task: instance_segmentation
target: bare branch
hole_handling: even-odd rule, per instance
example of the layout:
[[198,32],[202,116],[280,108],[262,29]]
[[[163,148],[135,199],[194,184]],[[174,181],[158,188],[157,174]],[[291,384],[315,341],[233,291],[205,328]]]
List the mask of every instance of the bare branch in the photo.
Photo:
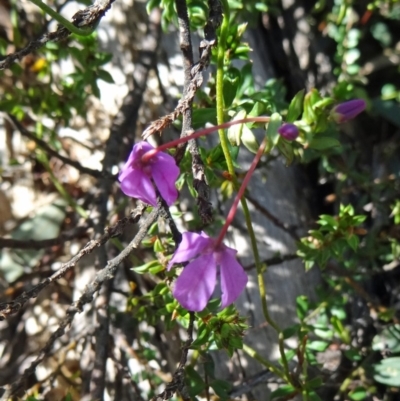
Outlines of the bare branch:
[[[193,132],[192,123],[192,105],[195,93],[202,83],[203,77],[200,69],[196,74],[196,86],[193,87],[192,79],[193,75],[193,53],[190,32],[190,24],[186,2],[186,0],[176,0],[176,5],[179,23],[180,41],[180,45],[183,56],[184,72],[184,80],[183,97],[187,102],[187,107],[182,111],[183,119],[181,137],[189,135]],[[197,143],[194,139],[188,142],[189,150],[192,156],[192,171],[194,179],[194,187],[197,192],[197,204],[199,211],[199,215],[204,223],[210,223],[212,220],[212,207],[209,198],[209,187],[206,178],[204,165],[200,155]],[[184,154],[185,144],[178,148],[175,160],[179,163]]]
[[108,174],[113,178],[116,179],[116,176],[110,174],[109,173],[96,170],[89,168],[83,166],[77,161],[72,160],[64,156],[60,155],[58,151],[56,151],[49,146],[46,141],[39,138],[28,130],[13,116],[9,114],[4,114],[6,117],[19,132],[24,136],[32,140],[49,155],[53,157],[57,158],[63,162],[73,167],[82,173],[90,175],[97,178],[103,177],[103,176]]
[[[0,70],[8,68],[15,62],[21,60],[22,58],[44,46],[48,41],[59,41],[68,37],[71,33],[68,29],[59,26],[57,30],[53,32],[45,34],[39,38],[31,41],[25,48],[14,53],[7,55],[0,63]],[[72,18],[72,24],[77,27],[84,29],[86,28],[91,29],[95,28],[105,14],[111,7],[111,4],[116,0],[96,0],[95,4],[77,12]]]
[[160,132],[173,122],[189,108],[198,88],[202,85],[203,79],[202,72],[208,67],[210,60],[212,47],[216,44],[216,31],[222,20],[222,8],[219,0],[209,0],[209,17],[205,29],[205,39],[200,42],[200,59],[191,69],[191,78],[186,93],[179,102],[175,110],[171,113],[151,123],[149,127],[143,132],[142,136],[145,139],[157,132]]
[[195,317],[193,312],[190,312],[190,320],[189,325],[187,331],[188,339],[183,346],[182,349],[181,359],[177,369],[173,375],[173,379],[166,387],[164,391],[155,397],[150,400],[153,401],[165,401],[171,399],[176,392],[180,392],[179,393],[184,401],[188,401],[191,399],[187,391],[184,379],[184,371],[187,360],[188,351],[193,341],[193,326]]
[[96,325],[94,337],[95,337],[95,350],[94,365],[91,373],[90,386],[90,396],[96,400],[103,400],[104,396],[104,391],[106,379],[106,363],[108,358],[109,348],[109,329],[110,323],[109,310],[109,306],[111,291],[113,280],[109,280],[103,287],[99,296],[96,300],[95,311],[96,309]]
[[5,320],[9,315],[17,313],[29,299],[36,298],[41,291],[50,284],[62,277],[72,268],[73,268],[82,257],[92,252],[96,248],[104,244],[111,238],[118,236],[122,233],[124,227],[129,223],[136,223],[141,217],[146,207],[146,206],[142,204],[132,211],[130,216],[120,220],[113,226],[106,228],[104,234],[99,239],[90,241],[79,253],[68,262],[66,263],[55,273],[51,277],[47,278],[30,290],[25,292],[11,302],[0,303],[0,320]]
[[[65,334],[67,328],[72,322],[76,314],[82,312],[84,305],[90,303],[93,299],[94,294],[100,289],[105,282],[113,278],[118,267],[130,254],[134,249],[138,247],[143,239],[146,235],[149,228],[159,216],[160,208],[157,207],[149,214],[141,226],[140,229],[134,238],[122,252],[116,257],[108,261],[107,265],[97,273],[93,281],[87,285],[84,292],[80,298],[69,307],[66,316],[57,329],[50,337],[46,344],[41,350],[38,356],[24,372],[18,380],[12,384],[10,388],[3,395],[2,400],[7,400],[24,388],[24,385],[28,377],[34,373],[36,368],[49,354],[55,341]],[[139,217],[142,215],[139,212]],[[127,218],[128,222],[131,219]]]

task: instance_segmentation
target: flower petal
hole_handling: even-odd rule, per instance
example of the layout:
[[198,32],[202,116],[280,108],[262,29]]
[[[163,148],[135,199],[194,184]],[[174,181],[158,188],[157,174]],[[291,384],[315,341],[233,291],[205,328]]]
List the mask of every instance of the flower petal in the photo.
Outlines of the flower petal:
[[362,99],[354,99],[341,103],[335,106],[331,111],[331,116],[335,122],[339,123],[343,123],[348,121],[352,119],[365,110],[366,106],[366,102]]
[[179,263],[189,261],[194,258],[202,252],[207,246],[211,244],[212,239],[202,232],[201,234],[189,232],[182,233],[182,240],[169,263],[167,269],[169,270],[175,263]]
[[127,161],[120,171],[119,176],[119,181],[122,182],[125,178],[125,177],[131,173],[133,169],[137,168],[140,164],[140,160],[144,153],[154,148],[146,142],[142,141],[136,144],[135,144],[129,156]]
[[131,156],[133,152],[132,151],[126,163],[121,169],[119,173],[118,179],[121,183],[122,182],[127,178],[125,177],[129,176],[135,169],[132,164]]
[[152,175],[155,183],[161,195],[170,207],[176,200],[178,196],[178,192],[175,186],[175,183],[179,175],[180,171],[173,157],[169,155],[165,154],[158,154],[155,161],[152,165]]
[[216,283],[216,263],[212,253],[210,253],[199,257],[185,267],[181,274],[176,281],[175,286],[173,291],[173,295],[184,308],[190,311],[200,311],[205,308],[214,290]]
[[225,249],[221,252],[220,257],[221,288],[222,292],[222,300],[221,307],[224,308],[234,302],[239,296],[246,286],[248,279],[243,267],[239,264],[235,257],[237,251],[231,248],[224,246]]
[[148,176],[144,172],[137,168],[131,170],[129,174],[125,176],[123,180],[121,180],[121,189],[126,195],[140,200],[153,206],[157,206],[156,194],[152,183]]

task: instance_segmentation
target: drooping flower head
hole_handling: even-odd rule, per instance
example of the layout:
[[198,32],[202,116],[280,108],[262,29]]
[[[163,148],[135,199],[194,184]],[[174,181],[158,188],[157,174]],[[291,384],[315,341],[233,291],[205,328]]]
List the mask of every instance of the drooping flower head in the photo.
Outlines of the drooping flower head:
[[152,180],[157,187],[158,191],[169,206],[175,202],[178,196],[178,192],[175,186],[175,182],[179,175],[179,169],[173,157],[165,153],[161,152],[157,153],[147,161],[143,161],[142,156],[146,153],[155,148],[148,143],[143,141],[134,145],[133,149],[126,163],[121,170],[119,176],[119,180],[121,184],[121,189],[126,195],[140,200],[153,206],[157,206],[157,201],[156,194]]
[[222,302],[221,307],[224,308],[234,302],[245,288],[247,281],[247,276],[242,267],[235,258],[237,251],[221,243],[218,246],[215,239],[209,237],[203,232],[199,234],[189,232],[185,232],[180,243],[167,268],[170,269],[174,263],[190,262],[184,269],[176,281],[173,291],[173,295],[184,308],[190,311],[200,311],[204,309],[213,293],[217,282],[217,266],[219,266],[222,295]]
[[342,123],[346,122],[351,119],[352,119],[365,110],[366,106],[366,102],[362,99],[352,99],[354,100],[347,101],[339,104],[332,109],[330,114],[333,120],[337,123]]
[[299,130],[297,126],[291,123],[285,123],[278,129],[278,133],[284,138],[289,141],[293,141],[297,138],[299,134]]

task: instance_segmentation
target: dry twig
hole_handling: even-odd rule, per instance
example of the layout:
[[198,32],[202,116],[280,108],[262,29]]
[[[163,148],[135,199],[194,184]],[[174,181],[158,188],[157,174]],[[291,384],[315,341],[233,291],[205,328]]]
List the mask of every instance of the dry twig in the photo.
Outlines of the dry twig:
[[[36,368],[49,354],[55,341],[65,334],[67,328],[72,322],[76,314],[82,312],[84,305],[90,303],[93,299],[94,294],[101,288],[105,281],[111,280],[114,276],[117,268],[131,253],[134,249],[138,247],[145,236],[148,230],[160,214],[160,208],[157,207],[148,215],[137,234],[126,248],[116,257],[108,261],[107,265],[97,273],[92,282],[87,285],[84,292],[80,298],[69,307],[66,316],[62,321],[57,330],[52,334],[44,347],[40,351],[38,356],[24,372],[18,380],[10,386],[4,394],[1,400],[7,400],[12,396],[16,394],[25,387],[25,383],[29,377],[33,374]],[[111,234],[108,238],[106,234],[107,239],[111,238]]]
[[[190,75],[190,80],[184,95],[173,112],[151,123],[149,127],[143,132],[142,136],[145,139],[157,132],[160,132],[173,122],[189,108],[198,88],[202,85],[203,81],[202,72],[208,67],[210,60],[212,47],[216,44],[216,31],[222,20],[222,8],[219,0],[209,0],[209,17],[205,29],[205,39],[200,42],[200,60],[191,68]],[[181,47],[182,45],[182,38],[181,40]],[[186,47],[185,41],[183,42]]]
[[163,392],[154,397],[151,401],[165,401],[170,399],[178,391],[184,401],[188,401],[191,399],[187,391],[184,379],[184,369],[186,365],[188,352],[191,345],[193,341],[193,335],[194,313],[190,311],[190,320],[188,330],[187,328],[188,339],[183,346],[182,349],[181,359],[179,363],[178,367],[174,373],[172,381],[168,384]]
[[28,130],[13,116],[9,114],[5,114],[6,117],[12,124],[20,133],[21,135],[26,137],[33,141],[50,156],[57,158],[64,163],[73,167],[82,173],[90,175],[97,178],[100,178],[105,175],[109,175],[111,178],[116,179],[116,176],[108,173],[82,166],[82,164],[77,161],[71,159],[67,157],[60,155],[59,152],[51,148],[47,143],[47,142],[39,138]]
[[[14,53],[7,55],[4,59],[0,61],[0,70],[9,68],[15,62],[22,59],[22,58],[44,46],[47,42],[54,41],[59,41],[68,37],[71,33],[66,27],[59,26],[57,30],[53,32],[45,34],[39,38],[31,41],[26,47]],[[104,15],[111,8],[111,4],[116,0],[96,0],[95,4],[77,12],[72,18],[72,24],[80,28],[92,28],[96,26]]]
[[118,236],[122,233],[124,227],[129,223],[137,223],[142,216],[146,207],[146,206],[142,204],[132,211],[130,216],[120,220],[113,226],[107,227],[103,235],[99,239],[88,242],[85,247],[80,250],[78,254],[73,257],[70,261],[66,263],[55,273],[51,277],[47,278],[30,290],[25,292],[11,302],[0,303],[0,320],[4,320],[10,315],[19,312],[26,302],[32,298],[36,298],[43,289],[53,282],[64,276],[69,270],[75,266],[82,257],[90,253],[95,249],[103,245],[111,238]]

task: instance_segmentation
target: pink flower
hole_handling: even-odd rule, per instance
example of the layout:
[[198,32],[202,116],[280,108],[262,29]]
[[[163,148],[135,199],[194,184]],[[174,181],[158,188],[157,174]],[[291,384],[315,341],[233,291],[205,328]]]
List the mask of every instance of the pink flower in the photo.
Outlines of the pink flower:
[[333,120],[337,123],[342,123],[346,122],[351,119],[352,119],[365,110],[366,106],[366,102],[362,99],[352,99],[354,100],[347,101],[339,104],[332,109],[330,114]]
[[220,266],[220,278],[222,294],[222,302],[221,307],[224,308],[234,302],[245,288],[247,281],[247,276],[242,267],[237,261],[235,257],[237,251],[223,244],[216,245],[216,240],[207,236],[203,231],[201,234],[186,232],[183,237],[168,266],[168,270],[176,263],[191,261],[184,269],[176,281],[175,286],[173,291],[173,295],[184,308],[190,311],[202,311],[206,306],[215,289],[217,278],[217,266]]
[[160,194],[169,206],[175,202],[178,196],[178,192],[175,186],[175,182],[179,175],[179,170],[173,157],[165,153],[161,152],[157,153],[147,161],[142,160],[142,155],[155,148],[148,143],[143,141],[134,145],[133,149],[126,163],[121,170],[119,176],[119,180],[121,183],[121,189],[126,195],[140,200],[153,206],[157,206],[157,199],[154,184],[155,184]]
[[293,141],[297,138],[299,134],[299,130],[297,126],[293,124],[289,123],[284,123],[278,130],[279,134],[284,138],[289,141]]

